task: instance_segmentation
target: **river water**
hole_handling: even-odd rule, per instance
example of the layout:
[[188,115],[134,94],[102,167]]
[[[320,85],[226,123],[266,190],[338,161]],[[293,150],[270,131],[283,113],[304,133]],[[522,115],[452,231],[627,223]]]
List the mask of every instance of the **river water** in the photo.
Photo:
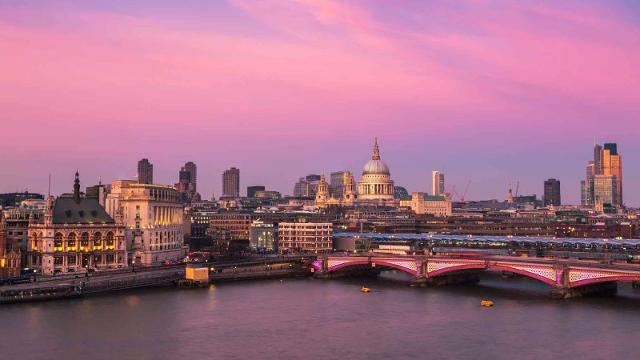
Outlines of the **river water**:
[[[389,273],[386,277],[332,280],[294,279],[227,283],[200,290],[155,289],[134,291],[81,299],[0,307],[0,359],[451,359],[531,359],[574,358],[584,359],[637,358],[640,353],[640,293],[625,285],[616,297],[550,300],[546,285],[525,279],[483,278],[479,284],[429,288],[412,288],[401,282],[388,280],[393,277],[404,278],[400,273]],[[478,303],[486,297],[495,301],[494,308],[481,308]],[[359,291],[364,284],[373,290],[368,295]]]

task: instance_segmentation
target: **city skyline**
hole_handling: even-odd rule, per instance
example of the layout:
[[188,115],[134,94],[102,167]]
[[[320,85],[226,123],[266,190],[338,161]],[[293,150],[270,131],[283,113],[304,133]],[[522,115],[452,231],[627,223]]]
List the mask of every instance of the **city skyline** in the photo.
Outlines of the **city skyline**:
[[372,139],[378,135],[396,184],[412,191],[430,191],[430,172],[437,168],[447,175],[447,186],[463,187],[472,180],[467,199],[505,198],[510,183],[520,182],[520,193],[542,196],[544,179],[556,178],[562,182],[562,201],[571,205],[580,203],[579,186],[593,143],[616,142],[625,158],[625,204],[640,206],[640,173],[639,164],[640,71],[635,65],[640,58],[636,40],[638,5],[631,2],[521,2],[490,6],[464,2],[455,4],[412,2],[401,8],[390,8],[382,3],[262,2],[231,1],[208,4],[190,0],[178,6],[163,2],[109,3],[87,1],[80,3],[20,1],[0,4],[1,51],[14,55],[0,59],[3,71],[0,93],[2,131],[13,135],[0,144],[0,191],[47,192],[47,175],[53,174],[53,193],[70,192],[67,185],[78,168],[87,184],[135,177],[137,160],[147,157],[154,165],[154,181],[174,185],[180,165],[190,160],[199,165],[198,190],[205,199],[221,193],[220,172],[233,165],[243,170],[241,187],[257,183],[289,195],[298,178],[307,174],[349,170],[359,179],[361,165],[368,157]]

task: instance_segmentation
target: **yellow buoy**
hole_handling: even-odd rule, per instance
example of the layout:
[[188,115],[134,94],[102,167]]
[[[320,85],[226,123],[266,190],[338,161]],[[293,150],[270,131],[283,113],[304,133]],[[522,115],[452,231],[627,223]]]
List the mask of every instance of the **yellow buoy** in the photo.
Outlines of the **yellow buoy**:
[[366,287],[363,286],[361,289],[361,292],[365,293],[369,293],[370,291],[370,289]]
[[495,303],[491,300],[482,300],[480,303],[481,306],[486,307],[492,307],[494,304]]

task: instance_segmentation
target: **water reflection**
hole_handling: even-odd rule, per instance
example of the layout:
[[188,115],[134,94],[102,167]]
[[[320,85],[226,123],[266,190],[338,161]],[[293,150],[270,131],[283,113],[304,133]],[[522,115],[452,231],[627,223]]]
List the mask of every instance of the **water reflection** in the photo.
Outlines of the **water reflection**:
[[[635,351],[640,317],[640,294],[627,285],[621,287],[619,296],[609,298],[588,298],[565,301],[550,300],[547,285],[524,278],[504,279],[498,275],[484,275],[478,284],[427,288],[410,288],[404,273],[393,271],[376,278],[355,278],[336,280],[293,279],[258,282],[227,283],[198,290],[155,289],[120,293],[108,296],[56,302],[0,307],[0,331],[3,335],[3,358],[89,358],[93,359],[132,358],[150,359],[205,358],[307,359],[311,357],[334,359],[490,358],[494,359],[531,358],[602,358],[627,357]],[[482,298],[493,298],[495,306],[489,309],[479,307]],[[374,291],[366,295],[359,291],[364,284]]]

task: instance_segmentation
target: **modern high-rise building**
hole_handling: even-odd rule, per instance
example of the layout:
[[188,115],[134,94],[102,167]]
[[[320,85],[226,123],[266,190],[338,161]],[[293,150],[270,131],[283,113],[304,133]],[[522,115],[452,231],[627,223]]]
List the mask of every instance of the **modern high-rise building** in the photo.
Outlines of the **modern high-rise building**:
[[195,200],[199,200],[199,196],[196,185],[197,183],[197,167],[195,163],[191,162],[187,162],[179,171],[179,181],[175,186],[180,194],[181,201],[190,202]]
[[556,179],[552,178],[544,181],[544,197],[543,201],[545,206],[561,206],[561,198],[560,181]]
[[189,172],[193,191],[194,193],[197,192],[197,167],[195,163],[191,162],[186,162],[183,169],[188,172]]
[[146,157],[138,162],[138,182],[144,184],[153,184],[153,164],[149,162],[149,161]]
[[294,189],[293,193],[294,197],[316,197],[317,188],[321,178],[321,176],[316,174],[311,174],[299,179],[299,181],[294,185]]
[[240,170],[234,167],[224,171],[223,176],[223,197],[238,198],[240,195]]
[[594,205],[600,206],[607,204],[613,207],[619,206],[617,192],[617,180],[616,176],[612,175],[605,175],[599,174],[594,176],[593,190],[594,188]]
[[260,191],[264,191],[266,190],[265,186],[251,186],[247,187],[247,197],[252,198],[256,197],[256,192]]
[[617,206],[623,206],[622,177],[622,161],[621,156],[618,154],[617,143],[605,143],[602,152],[602,175],[608,175],[615,176],[616,202]]
[[439,171],[435,170],[433,171],[432,172],[432,195],[436,196],[445,194],[445,181],[444,174]]
[[[594,160],[589,162],[586,171],[586,176],[585,180],[581,181],[581,201],[582,205],[589,206],[602,205],[607,204],[613,206],[623,206],[622,185],[622,160],[615,143],[605,143],[604,146],[594,145]],[[607,184],[611,181],[614,182],[612,187]]]
[[330,175],[329,192],[332,197],[338,199],[343,197],[344,189],[344,177],[347,172],[345,171],[338,171],[336,172],[332,172]]

